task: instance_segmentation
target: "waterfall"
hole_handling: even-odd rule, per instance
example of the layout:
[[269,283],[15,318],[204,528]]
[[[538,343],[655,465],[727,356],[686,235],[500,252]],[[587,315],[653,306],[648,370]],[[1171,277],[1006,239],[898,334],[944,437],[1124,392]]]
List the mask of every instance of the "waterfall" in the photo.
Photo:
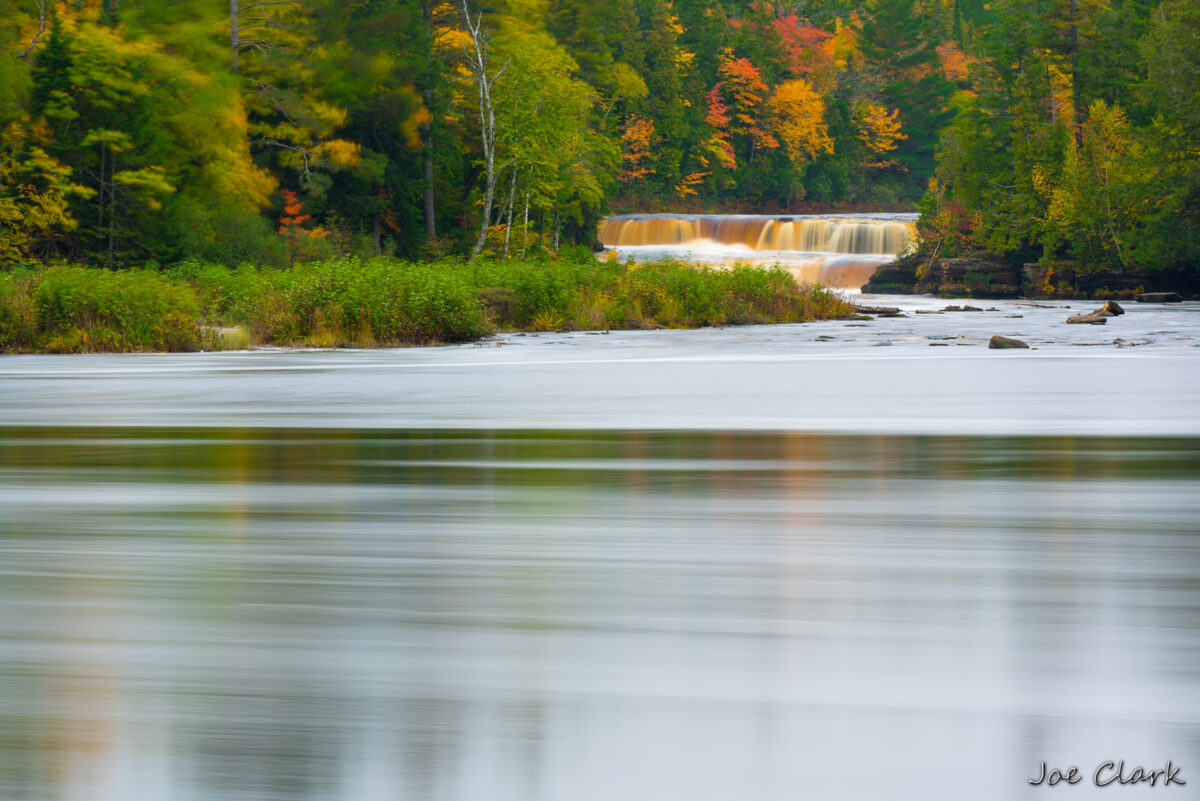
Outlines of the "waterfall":
[[600,243],[623,259],[639,260],[671,258],[718,264],[777,264],[791,271],[799,282],[856,290],[866,283],[879,265],[889,262],[909,244],[915,234],[915,214],[860,215],[678,215],[628,215],[604,219],[599,230]]

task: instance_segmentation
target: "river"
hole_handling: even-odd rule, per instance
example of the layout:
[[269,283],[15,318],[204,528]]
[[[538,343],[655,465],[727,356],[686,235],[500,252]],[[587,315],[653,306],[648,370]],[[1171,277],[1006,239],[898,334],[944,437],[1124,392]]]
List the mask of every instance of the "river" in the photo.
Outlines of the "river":
[[[1103,327],[1064,325],[1066,315],[1096,304],[987,302],[995,311],[915,315],[946,302],[894,297],[910,316],[859,322],[677,331],[507,335],[477,346],[367,351],[267,351],[216,354],[0,357],[0,799],[442,800],[1019,799],[1050,793],[1092,795],[1092,771],[1107,759],[1156,770],[1171,760],[1189,786],[1110,788],[1119,797],[1195,797],[1200,764],[1200,304],[1130,307]],[[1076,789],[1030,787],[1043,761],[1086,776]],[[992,332],[1028,339],[1030,351],[987,351]]]

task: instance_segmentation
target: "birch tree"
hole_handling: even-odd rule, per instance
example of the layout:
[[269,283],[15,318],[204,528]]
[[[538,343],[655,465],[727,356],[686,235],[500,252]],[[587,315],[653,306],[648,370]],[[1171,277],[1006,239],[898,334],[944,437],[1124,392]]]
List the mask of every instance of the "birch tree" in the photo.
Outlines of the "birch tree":
[[507,61],[496,71],[489,73],[489,36],[483,29],[483,11],[478,12],[473,18],[467,0],[461,0],[464,22],[471,41],[466,53],[467,65],[478,91],[478,109],[485,173],[484,203],[480,219],[480,230],[471,254],[472,259],[478,256],[485,244],[494,200],[497,173],[495,160],[497,132],[496,116],[492,100],[492,92],[496,83],[503,75],[509,65]]

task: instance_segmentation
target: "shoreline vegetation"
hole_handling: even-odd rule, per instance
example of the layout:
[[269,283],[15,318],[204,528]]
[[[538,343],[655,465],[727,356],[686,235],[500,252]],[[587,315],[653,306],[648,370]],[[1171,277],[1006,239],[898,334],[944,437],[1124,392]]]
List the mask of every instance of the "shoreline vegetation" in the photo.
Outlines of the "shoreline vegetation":
[[720,270],[679,262],[629,264],[598,260],[582,252],[573,258],[536,261],[413,262],[382,258],[363,260],[351,257],[300,264],[286,270],[185,261],[167,270],[111,270],[61,265],[0,275],[0,353],[102,353],[236,350],[265,345],[326,348],[450,344],[477,341],[497,332],[675,328],[797,322],[854,317],[855,306],[835,292],[818,287],[801,287],[784,269],[737,266]]

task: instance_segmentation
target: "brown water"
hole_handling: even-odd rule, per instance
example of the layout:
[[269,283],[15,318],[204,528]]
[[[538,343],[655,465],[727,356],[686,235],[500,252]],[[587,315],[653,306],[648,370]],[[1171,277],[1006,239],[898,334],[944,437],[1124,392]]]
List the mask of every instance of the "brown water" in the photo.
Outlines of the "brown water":
[[779,265],[789,269],[800,283],[857,290],[869,280],[877,268],[905,249],[916,234],[914,214],[773,216],[761,215],[661,215],[626,215],[609,218],[602,222],[598,234],[602,244],[620,257],[639,261],[670,258],[717,264]]
[[702,239],[722,244],[739,244],[755,250],[818,252],[849,254],[895,254],[904,249],[914,235],[914,226],[908,215],[874,217],[725,215],[693,216],[637,215],[608,218],[601,223],[599,238],[606,247],[661,245],[682,245]]

